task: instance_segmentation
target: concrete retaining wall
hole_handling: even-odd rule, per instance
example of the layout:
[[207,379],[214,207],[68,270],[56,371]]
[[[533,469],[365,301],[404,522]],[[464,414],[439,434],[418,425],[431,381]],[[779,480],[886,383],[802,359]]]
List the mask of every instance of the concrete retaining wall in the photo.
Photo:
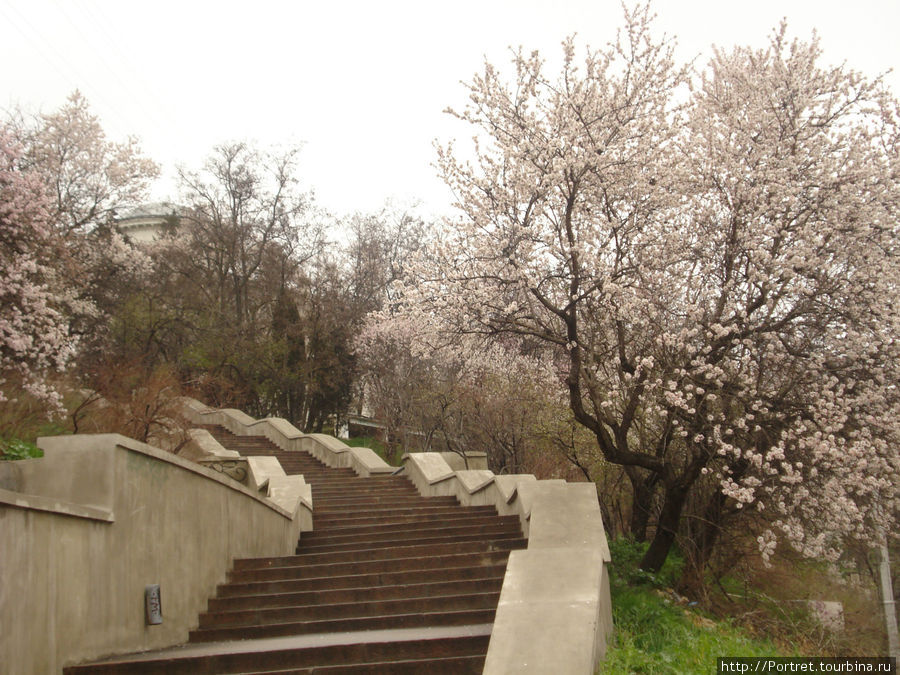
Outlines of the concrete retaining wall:
[[608,569],[610,558],[595,485],[591,483],[568,483],[562,480],[537,481],[533,475],[495,475],[487,470],[453,471],[438,453],[413,453],[404,457],[405,471],[422,495],[453,495],[464,505],[494,505],[502,515],[518,515],[528,540],[528,549],[511,552],[493,627],[484,673],[492,675],[519,673],[565,673],[590,675],[604,656],[607,642],[613,630]]
[[[114,654],[184,643],[217,584],[223,582],[234,558],[291,554],[296,546],[303,506],[300,499],[282,500],[280,506],[212,470],[117,434],[40,438],[45,458],[0,463],[5,488],[0,490],[0,670],[6,675],[59,673],[64,666]],[[150,584],[161,585],[163,624],[150,626],[145,623],[144,590]]]

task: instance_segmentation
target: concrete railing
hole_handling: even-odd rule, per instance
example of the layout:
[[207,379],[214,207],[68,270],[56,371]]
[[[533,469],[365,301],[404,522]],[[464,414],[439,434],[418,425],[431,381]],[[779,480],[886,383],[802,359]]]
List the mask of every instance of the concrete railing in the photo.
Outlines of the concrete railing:
[[[608,570],[610,556],[594,483],[568,483],[562,480],[538,480],[532,475],[496,475],[488,470],[453,470],[441,452],[406,454],[402,468],[423,496],[455,496],[464,505],[494,505],[501,515],[518,515],[528,540],[528,549],[511,552],[495,618],[484,673],[593,673],[604,654],[613,629]],[[368,448],[351,448],[339,440],[323,434],[304,434],[280,417],[256,420],[235,409],[210,409],[195,400],[186,400],[188,415],[193,422],[222,425],[237,435],[263,435],[284,450],[306,450],[331,467],[351,467],[362,477],[397,471]]]
[[289,422],[281,418],[268,418],[257,420],[237,409],[210,409],[194,399],[185,398],[184,402],[186,418],[195,423],[220,425],[239,436],[264,436],[282,449],[288,451],[307,451],[328,466],[335,467],[351,467],[359,476],[368,476],[395,472],[396,468],[389,465],[370,448],[351,448],[338,439],[325,434],[306,434],[300,431]]
[[[183,643],[235,558],[293,554],[305,508],[300,498],[272,501],[210,469],[118,434],[64,436],[38,439],[44,458],[0,463],[0,669],[5,674],[59,673],[64,666],[113,654],[151,649]],[[162,624],[149,626],[145,618],[145,587],[158,584],[161,592]]]
[[593,673],[603,656],[613,627],[608,572],[610,557],[595,486],[591,483],[568,483],[562,480],[538,480],[532,475],[496,475],[487,470],[453,471],[438,453],[412,453],[404,457],[406,472],[423,495],[453,495],[464,505],[494,505],[501,515],[518,515],[528,540],[527,550],[511,551],[491,636],[484,673]]

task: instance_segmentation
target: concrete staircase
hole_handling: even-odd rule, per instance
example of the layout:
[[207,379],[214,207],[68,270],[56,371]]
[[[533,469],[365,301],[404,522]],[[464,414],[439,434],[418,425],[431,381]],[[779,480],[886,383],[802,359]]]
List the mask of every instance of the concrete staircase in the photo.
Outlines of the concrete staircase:
[[302,474],[313,489],[314,531],[302,535],[294,556],[236,560],[226,583],[219,586],[186,646],[154,654],[138,655],[65,669],[68,673],[481,673],[510,550],[526,547],[517,516],[500,517],[493,506],[461,507],[455,497],[422,497],[404,476],[359,477],[350,469],[329,468],[307,453],[282,451],[263,436],[235,436],[221,427],[205,426],[222,445],[243,455],[277,457],[287,474]]

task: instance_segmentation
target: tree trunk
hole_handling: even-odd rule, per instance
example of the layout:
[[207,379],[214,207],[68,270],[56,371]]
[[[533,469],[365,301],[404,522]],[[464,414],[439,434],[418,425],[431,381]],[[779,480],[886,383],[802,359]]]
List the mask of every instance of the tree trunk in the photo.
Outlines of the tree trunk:
[[[689,540],[685,544],[692,549],[684,551],[686,567],[682,580],[682,585],[686,591],[701,592],[706,582],[706,574],[715,549],[721,537],[725,520],[727,516],[726,505],[728,499],[718,485],[709,496],[698,518],[692,518],[687,529]],[[742,459],[733,464],[731,477],[738,482],[746,475],[750,468],[749,462]]]
[[646,571],[657,573],[663,565],[675,540],[682,510],[685,503],[687,492],[683,486],[679,485],[666,486],[662,508],[659,517],[654,537],[640,564],[640,568]]
[[692,549],[685,552],[685,568],[680,585],[683,591],[693,594],[699,593],[705,587],[705,573],[712,557],[713,551],[721,535],[726,497],[718,488],[710,497],[696,526],[691,528],[692,535],[687,545]]
[[624,467],[632,486],[632,503],[630,525],[630,534],[639,543],[647,540],[647,532],[656,482],[655,477],[651,475],[645,475],[635,467]]

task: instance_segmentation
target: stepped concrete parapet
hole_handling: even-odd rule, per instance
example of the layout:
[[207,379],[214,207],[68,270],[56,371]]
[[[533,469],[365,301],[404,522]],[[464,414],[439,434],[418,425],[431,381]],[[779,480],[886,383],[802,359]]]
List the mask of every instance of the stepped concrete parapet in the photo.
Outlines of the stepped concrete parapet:
[[328,466],[339,468],[351,468],[359,475],[365,477],[392,473],[397,469],[388,464],[369,448],[358,448],[350,447],[338,439],[325,434],[304,434],[285,419],[273,417],[256,420],[241,411],[233,409],[217,409],[209,408],[198,401],[185,396],[183,400],[186,417],[194,423],[219,425],[238,436],[250,436],[259,435],[265,437],[283,450],[308,452]]
[[568,483],[562,480],[538,480],[532,475],[495,476],[489,471],[452,471],[438,453],[412,453],[404,457],[404,467],[421,494],[456,496],[464,504],[492,504],[502,514],[518,514],[528,539],[527,550],[511,551],[483,673],[592,673],[605,654],[606,645],[613,629],[608,571],[610,556],[595,486],[591,483]]

